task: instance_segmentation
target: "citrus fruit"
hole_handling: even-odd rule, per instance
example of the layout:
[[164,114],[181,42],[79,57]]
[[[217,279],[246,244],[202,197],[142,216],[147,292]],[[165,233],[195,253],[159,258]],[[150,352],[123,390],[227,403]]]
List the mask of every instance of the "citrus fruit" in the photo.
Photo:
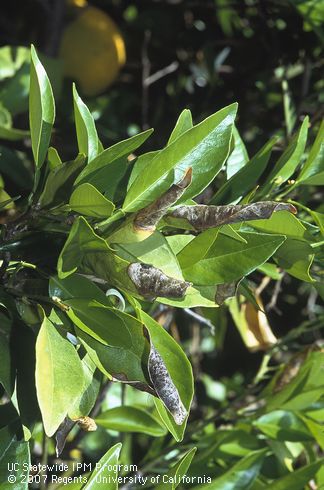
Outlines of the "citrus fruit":
[[125,62],[125,45],[122,37],[117,27],[113,21],[106,13],[96,7],[87,6],[78,10],[77,18],[67,25],[63,33],[60,48],[60,57],[63,61],[64,74],[76,81],[83,94],[91,96],[96,95],[104,91],[117,77],[120,69]]

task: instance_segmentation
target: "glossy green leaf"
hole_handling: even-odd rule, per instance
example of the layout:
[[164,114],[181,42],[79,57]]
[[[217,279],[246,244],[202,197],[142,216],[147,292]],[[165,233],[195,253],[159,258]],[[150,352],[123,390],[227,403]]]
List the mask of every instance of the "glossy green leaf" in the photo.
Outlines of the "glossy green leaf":
[[221,477],[217,478],[210,483],[195,487],[196,490],[201,490],[205,489],[212,490],[246,490],[250,489],[254,481],[257,477],[259,473],[267,451],[267,449],[262,449],[262,450],[253,452],[249,455],[243,458],[231,468],[224,473]]
[[[157,151],[152,151],[139,156],[136,161],[134,165],[130,176],[128,181],[127,188],[127,192],[131,186],[138,176],[143,174],[146,170],[149,171],[149,168],[153,160],[161,150],[155,150]],[[175,141],[176,139],[193,126],[191,113],[189,109],[184,109],[180,115],[172,132],[169,139],[167,144],[169,145]]]
[[188,167],[192,167],[193,173],[192,183],[180,199],[181,203],[198,194],[207,186],[220,170],[228,154],[230,141],[237,105],[232,104],[213,115],[184,133],[175,141],[157,154],[151,162],[152,172],[147,172],[138,176],[129,189],[123,207],[124,211],[129,212],[138,210],[148,205],[164,192],[174,183],[180,180]]
[[40,168],[44,162],[48,148],[55,117],[55,104],[51,85],[43,66],[39,60],[34,46],[31,47],[30,87],[29,106],[30,114],[29,116],[32,147],[36,168]]
[[[291,177],[300,163],[306,144],[308,129],[309,119],[306,115],[299,130],[292,139],[287,148],[281,156],[274,167],[267,180],[268,184],[275,184],[279,185]],[[260,192],[265,192],[268,188],[267,183],[264,189]]]
[[191,111],[188,109],[184,109],[181,113],[172,132],[170,136],[167,144],[169,145],[175,141],[175,140],[185,132],[193,127],[192,116]]
[[109,217],[113,212],[115,207],[113,203],[104,197],[92,184],[85,183],[75,188],[70,198],[69,204],[72,210],[84,215],[93,217],[102,218]]
[[53,147],[49,147],[48,150],[47,161],[48,159],[49,166],[51,170],[61,165],[62,163],[62,161],[59,155],[57,150]]
[[[76,184],[83,183],[83,182],[94,183],[97,173],[107,167],[108,174],[110,169],[110,165],[122,157],[126,157],[144,143],[148,137],[152,134],[153,130],[150,129],[129,138],[119,142],[103,151],[93,160],[86,167],[76,180]],[[113,178],[114,173],[113,172],[114,167],[111,167],[110,178]],[[106,178],[108,178],[106,173]]]
[[51,276],[49,283],[49,295],[52,297],[56,297],[62,300],[74,299],[79,298],[88,299],[90,298],[106,306],[111,306],[105,293],[89,279],[79,274],[74,274],[64,279],[61,279],[56,276]]
[[157,151],[152,151],[139,156],[136,160],[133,166],[131,174],[128,181],[127,188],[127,193],[130,188],[139,175],[143,175],[143,172],[152,170],[150,168],[151,163],[153,160],[161,150],[155,150]]
[[193,446],[193,448],[186,452],[186,454],[174,465],[170,469],[167,473],[162,476],[162,483],[158,484],[155,488],[155,490],[172,490],[176,489],[181,482],[182,477],[186,475],[187,471],[196,452],[197,448]]
[[267,436],[273,439],[284,441],[308,441],[313,439],[313,438],[304,422],[298,415],[290,411],[279,410],[270,412],[258,418],[253,424],[256,427]]
[[147,434],[157,438],[165,435],[166,431],[164,427],[149,413],[141,409],[131,406],[122,406],[113,408],[102,413],[95,419],[97,424],[107,429],[115,430],[121,432],[135,432]]
[[[245,239],[247,243],[243,243],[221,234],[220,233],[204,257],[200,260],[183,269],[184,278],[198,285],[213,285],[231,282],[248,274],[267,261],[284,242],[286,237],[279,235],[272,235],[241,232],[241,236]],[[187,247],[194,246],[194,239]]]
[[324,459],[313,462],[308,465],[298,469],[273,482],[274,483],[267,484],[267,490],[304,490],[305,486],[316,474],[323,464]]
[[299,175],[296,180],[297,184],[301,183],[304,185],[310,184],[315,185],[323,185],[324,165],[324,119],[321,124],[315,140],[313,145],[310,151],[307,159]]
[[314,257],[314,250],[307,242],[300,240],[289,238],[275,254],[275,258],[279,266],[291,275],[301,280],[308,282],[312,282],[314,281],[310,274],[310,270]]
[[[173,338],[151,317],[143,311],[141,309],[139,313],[142,320],[149,332],[152,343],[162,358],[175,386],[179,393],[180,398],[189,415],[190,407],[193,395],[193,378],[191,365],[187,357],[181,348]],[[165,407],[161,400],[155,398],[155,404],[164,424],[174,437],[178,441],[182,440],[186,425],[186,419],[182,425],[177,425],[174,421],[171,415]]]
[[38,401],[42,415],[45,431],[48,436],[52,436],[55,432],[60,424],[64,419],[70,408],[77,398],[84,383],[83,371],[81,362],[73,345],[61,336],[51,322],[46,317],[43,322],[37,338],[36,347],[36,385]]
[[79,394],[78,398],[74,401],[73,406],[69,408],[68,415],[70,419],[76,419],[88,415],[90,411],[93,407],[99,393],[100,385],[100,377],[95,373],[96,369],[96,366],[87,353],[81,361],[82,365],[84,383],[83,388],[79,390]]
[[226,169],[227,179],[229,179],[234,175],[242,168],[245,166],[249,159],[247,151],[243,141],[235,125],[233,131],[233,135],[232,135],[234,147],[233,150],[227,160],[226,165]]
[[104,477],[107,478],[107,482],[104,483],[105,490],[118,490],[118,471],[114,471],[114,468],[118,467],[118,460],[122,444],[118,443],[109,449],[103,457],[99,461],[96,465],[95,469],[92,473],[86,484],[82,488],[82,490],[101,490],[103,485],[100,480]]
[[68,202],[72,189],[75,178],[85,164],[85,156],[80,154],[72,161],[66,162],[58,166],[51,170],[46,180],[43,192],[40,196],[38,203],[40,207],[45,208],[50,206],[53,207],[57,205],[64,204]]
[[217,238],[219,230],[216,228],[211,228],[201,233],[191,241],[188,244],[188,245],[181,250],[177,258],[182,269],[188,268],[199,261],[204,259]]
[[71,307],[67,314],[78,328],[76,332],[78,337],[82,340],[92,360],[102,372],[107,373],[116,379],[125,382],[140,382],[148,385],[147,365],[149,352],[149,344],[144,332],[142,323],[135,318],[114,308],[108,308],[88,299],[71,299],[64,302]]
[[73,84],[73,90],[74,112],[75,121],[79,153],[82,153],[88,157],[88,163],[92,160],[98,155],[99,149],[99,142],[94,120],[88,108],[84,103],[78,94],[75,84]]
[[79,217],[74,223],[71,230],[68,238],[62,250],[58,260],[58,274],[59,278],[63,278],[67,277],[78,270],[81,273],[95,276],[102,279],[108,283],[128,291],[138,297],[137,291],[133,283],[130,279],[127,273],[128,262],[116,255],[104,239],[98,236],[83,217]]
[[216,193],[209,203],[212,204],[222,204],[232,203],[251,190],[255,186],[266,167],[270,157],[272,149],[277,140],[275,137],[268,141],[254,157],[226,182],[223,185]]
[[272,214],[269,219],[249,221],[248,225],[254,228],[263,232],[268,233],[282,234],[288,237],[301,239],[305,238],[306,232],[306,228],[296,216],[291,213],[287,211],[279,211]]

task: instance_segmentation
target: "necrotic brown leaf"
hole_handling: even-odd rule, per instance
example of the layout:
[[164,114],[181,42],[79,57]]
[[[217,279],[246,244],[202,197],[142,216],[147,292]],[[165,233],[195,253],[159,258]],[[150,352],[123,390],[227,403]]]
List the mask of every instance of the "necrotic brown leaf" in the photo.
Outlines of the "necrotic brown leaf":
[[192,169],[190,166],[186,171],[184,176],[180,182],[171,186],[164,194],[151,204],[138,212],[135,217],[134,222],[134,228],[142,230],[154,231],[157,224],[171,206],[177,202],[191,182],[192,178]]
[[173,417],[176,424],[180,425],[184,422],[187,415],[187,412],[180,398],[178,391],[173,382],[170,376],[162,358],[153,345],[151,343],[151,349],[149,357],[148,366],[149,374],[156,393],[165,405]]
[[137,291],[144,297],[149,298],[161,297],[172,298],[183,298],[190,283],[188,282],[173,278],[166,275],[159,269],[147,264],[137,262],[135,263],[131,263],[128,268],[128,275],[136,287]]
[[227,299],[231,297],[235,296],[238,284],[237,280],[234,282],[221,284],[217,286],[215,297],[215,303],[219,305],[222,305],[225,301]]
[[186,219],[196,231],[201,231],[222,225],[246,221],[270,218],[273,212],[284,210],[296,213],[295,207],[290,204],[270,201],[265,201],[244,205],[233,205],[219,206],[209,205],[177,206],[169,215],[175,218]]
[[63,450],[65,446],[66,440],[69,433],[76,424],[77,422],[72,420],[68,417],[65,417],[65,418],[59,427],[55,434],[56,445],[55,448],[56,452],[56,456],[59,457]]

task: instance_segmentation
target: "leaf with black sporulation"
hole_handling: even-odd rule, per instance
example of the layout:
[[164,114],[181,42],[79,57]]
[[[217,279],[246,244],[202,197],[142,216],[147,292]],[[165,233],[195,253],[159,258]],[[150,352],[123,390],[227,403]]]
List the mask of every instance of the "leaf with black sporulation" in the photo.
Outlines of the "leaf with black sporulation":
[[66,417],[60,425],[55,434],[56,445],[55,448],[56,452],[56,456],[59,457],[63,450],[65,446],[66,440],[68,436],[68,435],[77,422],[72,420],[68,417]]
[[190,166],[186,171],[184,177],[177,183],[173,185],[161,196],[151,204],[138,212],[135,217],[134,222],[134,229],[145,230],[154,232],[157,224],[171,206],[181,197],[185,190],[190,185],[192,178],[192,169]]
[[179,393],[173,382],[162,358],[153,345],[152,343],[148,363],[148,368],[150,377],[155,390],[158,396],[162,401],[173,417],[174,420],[177,425],[180,425],[186,420],[187,412],[180,398]]
[[183,177],[178,183],[174,184],[165,192],[152,203],[127,219],[123,224],[107,237],[108,243],[116,243],[120,244],[140,242],[148,238],[155,232],[157,224],[168,211],[180,198],[190,184],[192,179],[192,167],[187,168]]
[[285,210],[295,214],[297,211],[293,205],[285,203],[268,201],[264,201],[245,205],[231,205],[221,206],[205,205],[179,206],[170,212],[168,216],[181,220],[185,220],[197,231],[201,231],[218,226],[246,221],[270,218],[273,212]]
[[165,274],[159,269],[147,264],[135,262],[128,265],[128,275],[138,291],[143,297],[148,298],[162,297],[171,298],[183,298],[190,283],[185,281],[170,277]]

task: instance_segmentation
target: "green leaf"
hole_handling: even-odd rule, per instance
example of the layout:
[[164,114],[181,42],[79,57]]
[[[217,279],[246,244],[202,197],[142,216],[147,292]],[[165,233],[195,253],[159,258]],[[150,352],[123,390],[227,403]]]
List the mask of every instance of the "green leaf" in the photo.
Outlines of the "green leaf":
[[128,291],[138,297],[137,290],[127,274],[127,268],[129,263],[116,255],[104,239],[95,234],[93,230],[83,217],[79,217],[74,223],[72,227],[68,238],[62,250],[58,260],[58,275],[60,279],[67,277],[79,269],[79,272],[86,274],[94,275],[98,278],[103,279],[109,283]]
[[[290,143],[275,165],[267,180],[268,184],[275,184],[280,185],[292,176],[292,175],[300,163],[304,152],[307,138],[309,119],[306,115],[299,130],[292,139]],[[270,187],[266,184],[264,189],[260,191],[264,193]]]
[[[154,158],[161,150],[155,150],[157,151],[152,151],[139,156],[136,161],[134,165],[130,176],[128,181],[127,188],[127,192],[131,186],[138,176],[143,174],[146,170],[149,171],[150,165]],[[193,127],[192,118],[190,110],[184,109],[180,115],[172,132],[168,141],[167,145],[170,145],[172,143],[187,130]]]
[[45,208],[67,203],[70,196],[75,178],[78,174],[85,163],[85,157],[86,156],[79,154],[75,160],[63,163],[62,165],[57,166],[51,170],[46,180],[43,192],[40,196],[38,203],[40,207]]
[[61,165],[62,163],[62,161],[59,155],[57,150],[53,147],[49,147],[48,149],[48,153],[47,157],[49,164],[49,166],[51,170]]
[[287,211],[279,211],[272,214],[269,219],[249,221],[247,225],[252,227],[263,232],[269,233],[280,234],[286,235],[287,237],[301,239],[305,238],[306,233],[306,229],[299,219],[291,213]]
[[323,458],[299,469],[295,470],[287,475],[267,485],[267,490],[304,490],[306,484],[315,476],[317,472],[321,467],[324,461]]
[[[150,264],[164,272],[168,276],[183,280],[183,276],[177,258],[170,247],[165,237],[160,232],[156,232],[148,238],[141,242],[120,245],[114,245],[114,248],[121,257],[131,262],[138,260],[142,262]],[[202,291],[195,287],[190,287],[187,291],[185,297],[181,299],[170,299],[159,296],[156,300],[161,303],[179,307],[191,307],[198,306],[215,307],[214,297],[215,293],[214,289],[211,291]]]
[[104,197],[92,184],[84,183],[77,187],[73,192],[70,198],[69,204],[72,210],[84,215],[98,218],[102,218],[109,217],[113,212],[115,207],[113,203]]
[[90,299],[71,299],[64,302],[71,307],[67,314],[77,327],[76,334],[83,342],[92,360],[103,373],[113,376],[117,380],[124,382],[140,382],[148,385],[147,365],[149,352],[149,342],[144,335],[143,324],[135,318],[114,308],[108,308]]
[[72,404],[74,403],[83,387],[84,381],[82,364],[74,347],[69,341],[61,337],[51,322],[45,317],[37,338],[36,347],[36,385],[38,401],[42,415],[45,431],[48,436],[52,436],[66,416]]
[[256,479],[259,473],[267,451],[267,449],[262,449],[262,450],[253,452],[249,455],[243,458],[225,473],[221,477],[217,478],[210,483],[195,487],[196,490],[201,490],[205,489],[212,490],[248,490]]
[[55,104],[51,85],[44,68],[39,60],[33,44],[31,47],[31,60],[29,110],[30,130],[31,133],[32,147],[36,168],[39,169],[44,162],[48,148],[55,117]]
[[[277,392],[268,397],[267,404],[267,410],[283,409],[288,410],[302,410],[307,409],[320,398],[323,393],[324,386],[323,377],[323,353],[319,352],[312,352],[303,363],[303,357],[299,361],[303,364],[298,368],[298,359],[293,358],[286,368],[291,379]],[[302,352],[299,356],[303,356]],[[293,374],[290,374],[291,370]],[[297,374],[296,372],[297,365]]]
[[297,113],[296,107],[293,99],[291,91],[288,84],[288,82],[285,78],[281,83],[283,95],[283,103],[285,119],[286,131],[288,136],[290,137],[296,123]]
[[122,157],[126,157],[144,143],[148,137],[153,133],[153,129],[149,129],[145,131],[125,140],[119,142],[105,150],[89,163],[76,180],[76,184],[84,182],[93,183],[98,176],[99,171],[104,171],[107,179],[112,178],[116,169],[111,165]]
[[[178,391],[181,400],[189,415],[190,406],[193,396],[193,378],[191,365],[187,357],[181,348],[177,343],[156,321],[143,311],[141,309],[139,312],[141,320],[145,325],[149,332],[151,340],[155,348],[161,356],[174,384]],[[174,421],[171,415],[165,407],[161,400],[155,399],[155,403],[160,416],[164,424],[174,437],[178,441],[182,440],[186,425],[186,419],[182,425],[177,425]]]
[[212,228],[201,233],[191,241],[188,244],[188,245],[181,250],[177,258],[182,269],[185,269],[205,258],[208,252],[214,243],[217,238],[219,230],[216,228]]
[[169,188],[173,184],[181,179],[188,167],[192,167],[193,173],[192,182],[179,201],[183,202],[198,194],[210,183],[220,170],[228,154],[234,119],[237,108],[237,104],[232,104],[206,119],[201,123],[195,126],[184,133],[171,144],[156,154],[151,163],[152,172],[147,172],[138,176],[129,189],[122,209],[127,212],[136,211],[148,205]]
[[57,297],[64,301],[69,299],[73,299],[79,298],[96,300],[97,302],[107,306],[111,306],[107,297],[104,292],[89,279],[78,274],[74,274],[64,279],[61,279],[56,276],[51,276],[49,284],[49,295],[52,297]]
[[[318,174],[323,174],[324,172],[324,119],[321,124],[315,140],[313,145],[310,151],[307,159],[299,175],[296,180],[297,184],[301,183],[304,185],[311,183],[311,182],[316,185],[316,181],[321,179],[316,179],[316,175],[318,178]],[[313,177],[312,181],[310,182],[307,180],[312,178]]]
[[314,280],[310,274],[310,270],[314,257],[314,250],[307,242],[296,239],[288,238],[286,241],[275,254],[275,259],[280,267],[282,268],[291,275],[301,280],[308,282],[314,282]]
[[[183,274],[186,280],[192,281],[196,285],[213,285],[231,282],[248,274],[267,261],[284,242],[286,237],[280,235],[271,235],[242,232],[241,235],[246,241],[246,244],[219,233],[216,239],[204,257],[197,262],[183,268]],[[189,255],[189,247],[195,248],[194,240],[188,244],[187,254]],[[205,234],[207,242],[209,237]]]
[[82,365],[84,382],[83,388],[80,390],[78,398],[74,401],[73,406],[69,408],[68,415],[70,419],[76,419],[88,415],[90,411],[93,407],[99,393],[100,385],[100,379],[95,373],[96,369],[95,365],[88,354],[86,354],[81,361]]
[[184,109],[181,113],[171,134],[168,141],[167,145],[170,145],[172,143],[180,136],[185,132],[193,127],[192,116],[191,111],[188,109]]
[[82,490],[101,490],[103,485],[100,481],[103,477],[107,478],[107,482],[104,483],[105,490],[118,490],[118,472],[113,469],[118,467],[118,460],[122,444],[118,443],[109,449],[96,465],[96,469],[92,472],[90,477],[86,484],[82,488]]
[[95,419],[97,424],[107,429],[115,430],[121,432],[135,432],[147,434],[157,438],[165,435],[166,431],[164,427],[149,413],[141,409],[130,406],[122,406],[113,408],[102,413]]
[[193,446],[193,448],[186,452],[184,456],[174,465],[170,469],[167,473],[162,476],[162,483],[155,486],[155,490],[173,490],[178,487],[181,482],[182,477],[186,475],[187,471],[196,452],[197,448]]
[[232,135],[234,146],[233,150],[227,160],[226,165],[226,169],[227,179],[229,179],[234,175],[242,168],[244,167],[249,160],[248,154],[246,148],[242,139],[235,125],[233,131],[233,137]]
[[294,442],[299,441],[308,441],[313,440],[313,438],[304,422],[302,420],[298,415],[290,411],[278,410],[265,414],[252,423],[256,427],[267,436],[273,439],[281,441],[290,441]]
[[[28,442],[12,440],[6,451],[0,454],[0,474],[1,490],[23,490],[28,490],[28,479],[29,471],[25,471],[31,465],[29,446]],[[15,464],[17,462],[18,472],[9,471],[9,465]],[[16,478],[15,482],[8,481],[9,475],[14,475]]]
[[152,151],[139,156],[136,160],[134,165],[133,166],[131,174],[128,181],[127,188],[127,192],[128,192],[133,183],[137,178],[139,175],[143,175],[143,172],[152,170],[150,168],[151,163],[155,157],[162,150],[155,150],[157,151]]
[[89,110],[82,100],[78,94],[75,84],[73,84],[73,90],[74,112],[75,121],[79,153],[82,153],[88,157],[88,163],[92,160],[98,155],[99,149],[99,142],[94,120]]
[[278,138],[274,137],[268,141],[250,161],[235,174],[219,189],[211,200],[209,204],[224,204],[236,202],[239,198],[249,192],[256,184],[266,167],[270,157],[272,149]]

